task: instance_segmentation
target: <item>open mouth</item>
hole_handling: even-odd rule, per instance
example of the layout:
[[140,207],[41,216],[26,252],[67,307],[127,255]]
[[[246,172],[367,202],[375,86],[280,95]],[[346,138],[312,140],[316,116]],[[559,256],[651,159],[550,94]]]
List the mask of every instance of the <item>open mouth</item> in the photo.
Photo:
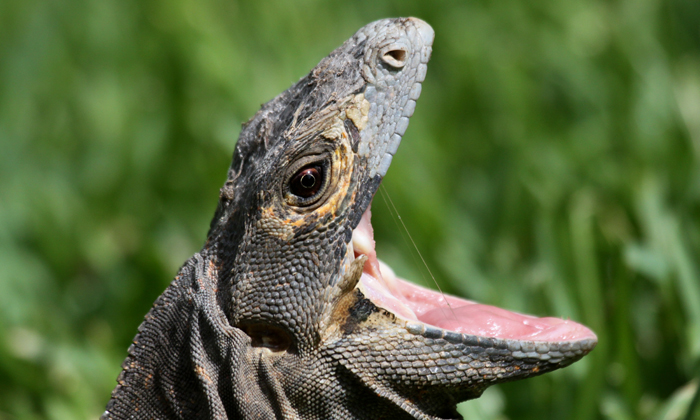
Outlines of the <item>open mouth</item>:
[[361,254],[368,256],[358,286],[363,294],[377,306],[385,309],[402,319],[413,323],[417,321],[426,325],[449,331],[477,336],[511,340],[545,342],[568,342],[586,340],[597,341],[596,335],[586,327],[573,321],[550,317],[541,318],[517,313],[448,295],[418,286],[396,276],[391,268],[377,259],[371,221],[371,211],[369,207],[364,213],[360,222],[353,232],[352,243],[356,259]]

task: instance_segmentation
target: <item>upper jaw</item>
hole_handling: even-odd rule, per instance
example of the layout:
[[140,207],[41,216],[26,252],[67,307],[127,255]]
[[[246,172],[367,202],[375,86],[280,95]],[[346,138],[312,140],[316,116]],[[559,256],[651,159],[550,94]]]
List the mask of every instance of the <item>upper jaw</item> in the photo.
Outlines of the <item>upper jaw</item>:
[[[380,20],[366,26],[357,36],[357,42],[368,41],[364,55],[362,75],[366,82],[364,98],[370,104],[366,127],[361,128],[357,154],[366,159],[366,165],[370,179],[376,176],[383,177],[386,173],[393,157],[397,150],[421,92],[421,87],[426,75],[428,62],[430,58],[434,33],[431,27],[422,20],[414,18]],[[395,67],[397,61],[394,57],[400,58],[399,68]]]

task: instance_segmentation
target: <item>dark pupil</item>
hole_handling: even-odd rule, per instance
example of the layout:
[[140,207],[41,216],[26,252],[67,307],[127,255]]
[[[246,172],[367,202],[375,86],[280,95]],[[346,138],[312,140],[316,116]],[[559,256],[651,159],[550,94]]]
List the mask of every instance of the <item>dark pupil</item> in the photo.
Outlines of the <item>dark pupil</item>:
[[304,198],[309,198],[316,194],[319,190],[322,184],[321,168],[315,166],[313,167],[309,167],[303,168],[294,175],[290,182],[290,192],[295,195]]
[[311,173],[307,172],[305,172],[302,176],[300,180],[301,186],[305,188],[309,189],[313,187],[316,181],[316,180],[315,176]]

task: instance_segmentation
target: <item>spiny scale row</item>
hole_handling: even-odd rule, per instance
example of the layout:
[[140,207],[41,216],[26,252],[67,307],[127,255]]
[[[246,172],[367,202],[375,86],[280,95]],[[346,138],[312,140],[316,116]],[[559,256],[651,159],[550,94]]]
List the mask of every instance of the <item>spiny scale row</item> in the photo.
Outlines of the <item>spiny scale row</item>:
[[563,360],[579,357],[593,349],[596,343],[594,339],[586,339],[577,341],[559,342],[527,341],[512,340],[489,337],[483,337],[446,330],[420,323],[408,323],[405,328],[409,333],[431,339],[441,339],[454,344],[461,344],[486,348],[508,349],[514,359],[537,359],[554,363],[558,363]]

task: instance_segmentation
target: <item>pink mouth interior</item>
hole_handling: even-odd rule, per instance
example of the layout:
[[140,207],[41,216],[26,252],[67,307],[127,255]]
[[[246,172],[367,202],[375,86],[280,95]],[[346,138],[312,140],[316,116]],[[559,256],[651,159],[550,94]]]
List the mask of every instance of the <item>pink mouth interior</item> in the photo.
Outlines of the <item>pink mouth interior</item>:
[[583,340],[596,337],[594,333],[584,326],[573,321],[550,317],[541,318],[525,315],[443,294],[413,284],[396,276],[391,268],[377,259],[371,223],[371,212],[369,207],[363,215],[360,223],[353,233],[353,244],[356,257],[362,254],[367,255],[368,259],[364,267],[359,286],[364,295],[376,305],[388,310],[403,319],[422,322],[442,329],[479,336],[519,340],[558,342]]

